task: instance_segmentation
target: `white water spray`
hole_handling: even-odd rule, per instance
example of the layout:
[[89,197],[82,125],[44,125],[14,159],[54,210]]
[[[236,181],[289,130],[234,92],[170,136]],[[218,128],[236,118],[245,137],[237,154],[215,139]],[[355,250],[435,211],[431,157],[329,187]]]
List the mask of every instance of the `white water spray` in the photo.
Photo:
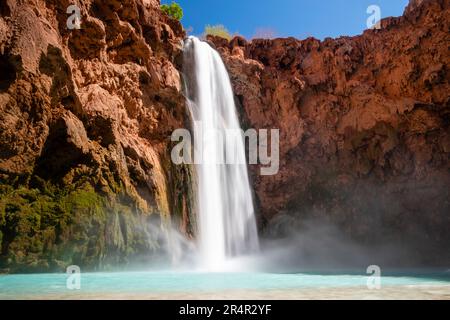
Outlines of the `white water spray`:
[[203,157],[201,163],[196,165],[197,181],[197,195],[200,245],[203,267],[210,271],[220,271],[224,269],[227,259],[257,251],[259,246],[253,205],[245,157],[244,138],[234,139],[233,152],[240,164],[218,164],[230,146],[223,139],[226,131],[235,130],[240,130],[233,93],[229,77],[226,69],[219,54],[206,43],[194,37],[185,40],[184,55],[184,74],[189,107],[193,120],[201,123],[201,127],[194,125],[194,149],[201,145]]

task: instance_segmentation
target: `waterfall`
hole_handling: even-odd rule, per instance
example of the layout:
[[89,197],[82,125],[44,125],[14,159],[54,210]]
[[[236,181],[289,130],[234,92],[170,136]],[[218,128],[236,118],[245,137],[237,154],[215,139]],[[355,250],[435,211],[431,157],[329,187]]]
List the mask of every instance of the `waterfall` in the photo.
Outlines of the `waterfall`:
[[[244,137],[240,134],[235,134],[231,144],[225,137],[229,137],[231,133],[242,132],[239,123],[230,80],[226,69],[219,54],[205,42],[191,36],[184,43],[184,74],[186,95],[193,122],[195,158],[196,163],[195,167],[197,180],[197,198],[199,241],[203,267],[210,271],[222,271],[227,259],[257,251],[259,246],[252,197],[246,163]],[[223,159],[224,155],[234,155],[236,161],[231,163]],[[197,156],[200,152],[200,162]]]

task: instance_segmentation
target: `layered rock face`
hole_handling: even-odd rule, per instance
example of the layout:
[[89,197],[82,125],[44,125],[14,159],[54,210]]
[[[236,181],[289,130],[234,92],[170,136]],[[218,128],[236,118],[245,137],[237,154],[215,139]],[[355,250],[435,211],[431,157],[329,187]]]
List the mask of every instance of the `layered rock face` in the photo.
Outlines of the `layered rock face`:
[[[33,272],[61,270],[73,263],[88,269],[102,269],[152,260],[161,254],[162,241],[161,230],[174,226],[187,235],[193,235],[191,172],[187,166],[175,166],[170,160],[170,135],[175,128],[189,127],[184,99],[181,93],[181,41],[185,35],[180,24],[161,14],[158,0],[2,0],[0,6],[0,272]],[[427,264],[449,264],[450,218],[449,46],[449,0],[413,0],[402,17],[383,20],[382,29],[367,31],[359,37],[319,40],[276,39],[247,41],[238,37],[229,42],[218,38],[208,39],[218,48],[229,70],[244,127],[280,130],[280,173],[262,177],[258,167],[251,167],[261,233],[282,235],[285,224],[301,232],[304,222],[312,219],[331,223],[360,243],[372,244],[398,242],[412,250]],[[74,20],[71,5],[76,5],[81,11],[81,30],[67,28]]]
[[[184,31],[179,23],[161,14],[158,0],[80,0],[76,1],[60,0],[5,0],[0,3],[0,236],[1,249],[0,269],[11,272],[59,270],[72,263],[93,269],[120,265],[151,256],[161,245],[156,231],[179,221],[184,232],[189,233],[190,173],[189,168],[173,166],[170,160],[170,135],[174,129],[185,126],[186,113],[182,94],[179,67]],[[76,5],[81,11],[81,29],[67,28],[75,22],[71,5]]]
[[423,263],[449,264],[450,224],[450,155],[449,54],[450,6],[448,0],[411,1],[403,17],[383,19],[381,30],[369,30],[360,36],[319,41],[312,38],[301,40],[292,39],[254,40],[250,42],[238,37],[229,42],[219,38],[210,37],[209,41],[218,48],[229,70],[237,101],[241,108],[241,120],[250,128],[280,128],[280,173],[272,176],[260,176],[258,168],[253,168],[253,180],[262,228],[271,230],[283,220],[301,230],[303,220],[316,219],[337,225],[347,234],[362,243],[398,242],[415,252]]

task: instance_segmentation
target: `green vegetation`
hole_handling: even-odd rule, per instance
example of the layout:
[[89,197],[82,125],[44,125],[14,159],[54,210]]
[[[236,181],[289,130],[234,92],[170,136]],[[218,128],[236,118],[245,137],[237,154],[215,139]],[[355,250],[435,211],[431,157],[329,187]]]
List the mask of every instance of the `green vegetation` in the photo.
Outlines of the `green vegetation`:
[[107,270],[114,266],[126,265],[137,256],[153,252],[159,245],[152,238],[152,232],[146,224],[147,216],[138,212],[130,199],[123,194],[100,195],[89,183],[75,188],[68,186],[60,188],[47,182],[45,187],[33,188],[26,186],[13,186],[0,184],[0,272],[36,272],[63,271],[69,265],[74,264],[82,266],[88,270]]
[[209,35],[213,36],[217,36],[228,40],[231,40],[232,36],[230,32],[222,25],[216,25],[212,26],[210,25],[206,25],[205,28],[204,35],[205,37]]
[[172,18],[177,20],[179,21],[182,19],[183,15],[183,11],[181,7],[178,3],[174,2],[173,1],[170,5],[166,4],[161,5],[161,10],[165,13]]

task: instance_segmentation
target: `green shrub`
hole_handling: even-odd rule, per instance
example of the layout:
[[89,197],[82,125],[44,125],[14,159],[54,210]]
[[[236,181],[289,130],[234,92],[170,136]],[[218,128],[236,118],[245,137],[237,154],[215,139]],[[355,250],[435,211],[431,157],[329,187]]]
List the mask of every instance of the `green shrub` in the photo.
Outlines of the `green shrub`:
[[228,40],[231,40],[232,36],[230,32],[222,25],[216,25],[212,26],[210,25],[206,25],[205,28],[204,35],[205,37],[209,35],[213,36],[217,36]]
[[183,11],[181,7],[178,3],[174,2],[173,1],[170,5],[166,4],[161,5],[161,10],[165,13],[172,18],[177,20],[181,20],[183,16]]

